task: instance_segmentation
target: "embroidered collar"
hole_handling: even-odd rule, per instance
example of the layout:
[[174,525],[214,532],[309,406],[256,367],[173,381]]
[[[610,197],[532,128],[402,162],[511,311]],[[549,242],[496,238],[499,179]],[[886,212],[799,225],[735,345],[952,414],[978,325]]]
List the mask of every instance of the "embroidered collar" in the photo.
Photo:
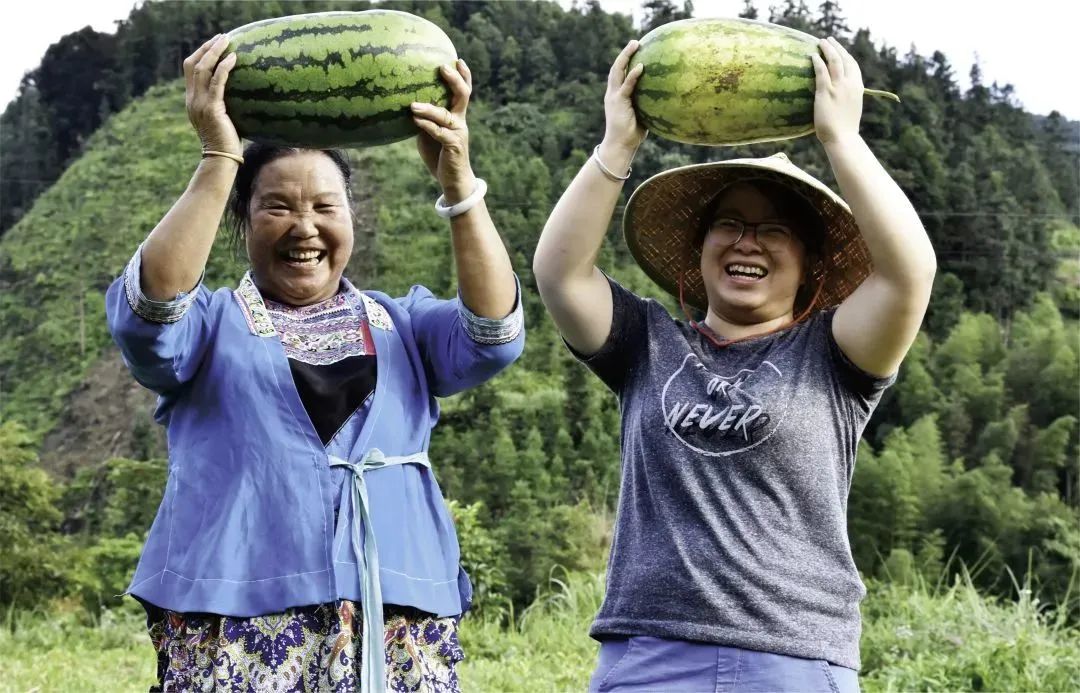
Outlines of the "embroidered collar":
[[[260,294],[248,270],[233,293],[252,334],[261,337],[269,337],[279,335],[273,323],[267,303]],[[366,315],[370,326],[374,328],[389,331],[393,331],[393,323],[388,311],[376,301],[358,290],[347,279],[342,278],[342,291],[334,297],[353,307],[361,309]],[[327,308],[325,301],[311,308],[317,311]]]

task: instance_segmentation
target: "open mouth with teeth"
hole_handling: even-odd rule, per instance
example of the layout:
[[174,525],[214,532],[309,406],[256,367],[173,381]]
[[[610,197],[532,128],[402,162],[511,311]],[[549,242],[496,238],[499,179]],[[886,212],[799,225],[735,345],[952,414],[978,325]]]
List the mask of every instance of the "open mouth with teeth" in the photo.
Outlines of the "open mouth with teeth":
[[737,263],[727,264],[725,269],[728,275],[734,278],[744,280],[759,280],[767,276],[768,270],[763,267],[752,265]]
[[315,249],[292,249],[279,252],[279,258],[287,264],[299,267],[313,267],[323,260],[327,256],[327,251]]

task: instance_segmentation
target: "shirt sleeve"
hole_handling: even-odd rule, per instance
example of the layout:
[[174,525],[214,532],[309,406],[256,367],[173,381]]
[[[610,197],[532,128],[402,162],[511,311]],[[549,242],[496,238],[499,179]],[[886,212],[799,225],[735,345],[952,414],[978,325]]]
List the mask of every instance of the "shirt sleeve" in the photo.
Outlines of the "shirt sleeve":
[[523,330],[524,320],[520,291],[520,287],[515,276],[516,289],[515,304],[510,314],[503,318],[497,319],[486,318],[473,313],[458,295],[458,312],[466,333],[475,341],[481,344],[492,345],[498,345],[513,342]]
[[835,339],[832,328],[832,321],[836,308],[823,311],[822,319],[829,348],[829,357],[833,368],[842,386],[859,400],[860,404],[868,409],[873,407],[887,388],[894,384],[897,378],[897,373],[884,377],[873,375],[858,367],[845,355]]
[[601,381],[617,394],[621,392],[632,369],[645,358],[649,339],[648,322],[649,302],[627,289],[605,274],[612,293],[612,322],[608,338],[596,353],[586,356],[578,352],[566,343],[572,354],[599,377]]
[[198,291],[202,284],[202,276],[192,292],[180,292],[173,300],[161,301],[152,300],[145,295],[141,286],[141,255],[143,246],[141,244],[126,266],[123,277],[124,292],[130,307],[137,315],[150,322],[167,324],[177,322],[184,316],[196,299]]
[[401,302],[410,315],[412,331],[418,347],[432,391],[436,396],[448,396],[485,382],[517,359],[523,351],[525,334],[520,286],[515,275],[517,291],[514,308],[507,317],[499,319],[489,319],[475,315],[458,297],[450,300],[438,299],[425,287],[415,286]]
[[155,301],[145,296],[141,286],[141,245],[125,268],[123,274],[113,282],[106,293],[106,316],[110,333],[120,349],[125,363],[140,384],[160,394],[179,387],[191,379],[201,363],[209,333],[208,322],[210,293],[200,282],[191,292],[181,293],[171,301]]

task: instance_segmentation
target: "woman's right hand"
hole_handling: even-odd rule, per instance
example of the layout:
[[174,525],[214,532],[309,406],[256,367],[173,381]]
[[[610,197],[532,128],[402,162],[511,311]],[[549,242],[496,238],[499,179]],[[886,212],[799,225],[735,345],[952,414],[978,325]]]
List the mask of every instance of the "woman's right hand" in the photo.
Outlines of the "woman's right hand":
[[240,139],[233,124],[227,115],[224,100],[224,89],[228,76],[236,61],[236,54],[232,53],[223,60],[219,59],[228,46],[228,36],[221,34],[210,39],[184,61],[183,66],[186,84],[186,107],[189,119],[198,134],[204,150],[222,151],[242,155]]
[[632,56],[641,44],[636,40],[631,40],[620,53],[610,68],[604,102],[606,123],[604,141],[610,145],[633,152],[645,138],[647,131],[638,122],[631,99],[635,87],[644,69],[644,64],[639,64],[627,73],[627,67]]

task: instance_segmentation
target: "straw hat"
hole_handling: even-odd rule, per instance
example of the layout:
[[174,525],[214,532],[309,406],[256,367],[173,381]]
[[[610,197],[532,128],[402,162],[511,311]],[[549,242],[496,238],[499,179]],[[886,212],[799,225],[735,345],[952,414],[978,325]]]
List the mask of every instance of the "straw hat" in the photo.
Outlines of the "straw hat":
[[700,270],[701,248],[697,240],[706,221],[703,217],[707,207],[721,189],[737,182],[766,179],[785,185],[805,198],[821,215],[826,230],[822,254],[811,270],[813,284],[822,288],[815,309],[839,305],[869,275],[872,268],[870,254],[847,204],[825,185],[790,162],[783,153],[759,159],[738,159],[679,167],[662,172],[648,179],[635,190],[627,204],[623,219],[623,232],[631,253],[648,276],[672,295],[679,297],[679,278],[681,272],[686,303],[701,310],[707,310],[708,299]]

